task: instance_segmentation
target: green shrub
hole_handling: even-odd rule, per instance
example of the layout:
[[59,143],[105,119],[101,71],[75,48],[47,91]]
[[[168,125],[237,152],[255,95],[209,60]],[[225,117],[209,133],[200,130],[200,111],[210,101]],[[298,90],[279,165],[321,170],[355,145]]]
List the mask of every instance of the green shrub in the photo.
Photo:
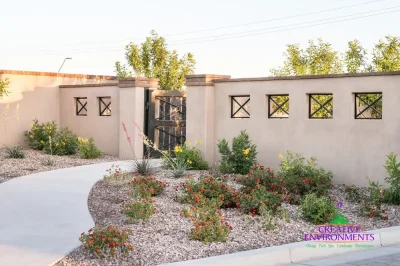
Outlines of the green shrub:
[[260,207],[260,215],[262,218],[262,222],[264,229],[269,230],[273,230],[279,227],[279,221],[282,220],[287,223],[288,221],[289,223],[289,212],[284,208],[282,206],[277,208],[277,209],[274,214],[272,210],[265,206]]
[[369,218],[377,217],[381,218],[388,219],[388,216],[384,213],[386,213],[386,211],[382,209],[382,205],[384,198],[383,190],[381,184],[380,186],[379,181],[373,181],[369,180],[368,194],[360,208],[360,214]]
[[144,200],[146,199],[139,200],[133,199],[130,203],[121,205],[123,206],[123,208],[122,213],[130,219],[128,220],[132,223],[141,220],[145,221],[149,219],[155,212],[154,200]]
[[30,130],[25,132],[26,137],[30,147],[35,150],[42,150],[49,147],[49,137],[54,139],[54,137],[57,131],[57,126],[55,122],[54,121],[40,124],[38,120],[34,118],[33,123],[30,127]]
[[[185,162],[188,166],[188,169],[193,170],[207,170],[208,168],[208,164],[207,162],[203,160],[201,153],[199,149],[193,146],[190,146],[191,142],[185,142],[185,144],[181,146],[176,146],[173,153],[177,157],[174,159],[181,162]],[[163,161],[163,166],[168,169],[172,169],[173,167],[170,161],[165,158],[165,156],[162,157]],[[197,145],[200,142],[196,142]],[[171,152],[170,155],[172,154]]]
[[7,157],[10,158],[17,159],[21,159],[25,158],[25,153],[22,146],[18,145],[17,146],[11,147],[6,147]]
[[302,214],[305,219],[314,223],[315,224],[324,224],[329,223],[335,218],[337,214],[337,210],[335,204],[328,198],[324,196],[320,196],[320,198],[317,194],[313,193],[307,195],[300,205],[300,210]]
[[316,168],[316,158],[313,158],[309,161],[305,159],[302,155],[297,153],[293,153],[289,151],[285,157],[280,155],[281,160],[279,173],[282,177],[286,187],[291,193],[298,194],[303,196],[309,193],[315,193],[318,195],[326,195],[329,190],[332,186],[332,180],[333,176],[332,172],[324,170],[323,168]]
[[385,164],[385,168],[387,171],[388,175],[385,179],[385,181],[391,186],[387,189],[385,189],[384,194],[384,202],[386,203],[400,205],[400,162],[397,161],[397,155],[393,153],[390,153],[387,157],[386,163]]
[[218,149],[221,156],[221,160],[220,171],[223,173],[248,174],[251,168],[256,162],[256,158],[257,154],[256,149],[256,145],[252,144],[251,140],[249,138],[248,134],[245,130],[240,132],[239,136],[233,138],[232,143],[232,148],[229,147],[228,142],[224,139],[218,142]]
[[131,230],[122,230],[114,226],[109,226],[106,228],[100,227],[96,227],[89,229],[88,234],[82,233],[79,239],[82,242],[85,252],[92,254],[99,258],[111,257],[118,256],[128,256],[131,251],[132,253],[134,249],[131,244],[127,244],[129,235],[131,234]]
[[181,190],[183,191],[183,195],[181,197],[181,201],[185,203],[192,203],[196,196],[196,193],[199,193],[206,198],[211,199],[219,199],[222,203],[221,207],[226,208],[236,207],[238,193],[233,189],[228,186],[228,184],[223,181],[213,177],[205,177],[197,182],[191,178],[188,182],[181,184]]
[[105,182],[116,185],[121,185],[129,183],[132,179],[132,173],[126,172],[127,171],[122,171],[120,167],[117,165],[112,165],[111,168],[107,169],[107,173],[103,178]]
[[269,208],[267,209],[271,210],[274,214],[281,205],[282,200],[283,202],[282,196],[276,192],[268,191],[264,186],[259,186],[251,191],[249,194],[242,194],[239,199],[238,207],[242,212],[254,215],[260,215],[260,209],[265,208]]
[[78,141],[78,149],[80,153],[81,158],[86,159],[94,159],[100,157],[102,154],[103,153],[99,150],[97,148],[92,137],[88,138],[90,139],[80,138],[79,136]]
[[78,149],[78,140],[77,135],[67,128],[63,128],[56,132],[54,138],[51,138],[51,150],[49,145],[44,146],[44,151],[49,154],[57,155],[61,156],[68,155],[75,155]]
[[130,183],[130,184],[134,191],[134,196],[140,198],[146,199],[150,199],[151,197],[156,196],[160,194],[164,191],[167,184],[163,182],[159,181],[153,177],[149,176],[136,176]]
[[197,240],[201,241],[205,243],[216,242],[225,242],[227,239],[232,228],[232,227],[228,222],[224,221],[220,210],[219,209],[223,202],[216,198],[212,199],[208,199],[204,197],[199,193],[195,198],[197,199],[191,208],[183,211],[185,217],[187,217],[191,219],[194,228],[191,229],[190,234],[191,238]]

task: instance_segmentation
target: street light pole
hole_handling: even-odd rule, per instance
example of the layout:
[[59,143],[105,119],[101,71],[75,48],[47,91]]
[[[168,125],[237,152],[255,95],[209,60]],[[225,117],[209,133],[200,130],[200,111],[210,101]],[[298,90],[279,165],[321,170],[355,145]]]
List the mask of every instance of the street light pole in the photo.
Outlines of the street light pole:
[[66,57],[68,58],[65,58],[61,66],[58,71],[59,74],[60,72],[60,71],[62,68],[66,60],[70,60],[73,58],[70,57]]

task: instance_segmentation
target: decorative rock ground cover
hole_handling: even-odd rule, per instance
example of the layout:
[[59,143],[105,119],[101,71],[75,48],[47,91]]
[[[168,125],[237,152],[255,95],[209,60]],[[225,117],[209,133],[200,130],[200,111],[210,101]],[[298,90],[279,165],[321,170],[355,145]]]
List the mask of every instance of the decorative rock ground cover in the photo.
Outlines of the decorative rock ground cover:
[[[40,151],[29,149],[25,150],[25,158],[21,159],[17,159],[7,158],[7,154],[6,149],[0,147],[0,183],[4,182],[13,178],[30,174],[58,169],[78,166],[120,160],[116,157],[111,156],[107,155],[104,155],[96,159],[81,159],[78,155],[66,156],[58,156],[46,154]],[[47,165],[46,163],[50,159],[55,163],[52,165]]]
[[[295,242],[303,241],[305,233],[315,232],[318,226],[303,219],[299,213],[298,206],[285,203],[281,204],[289,213],[289,222],[281,221],[275,230],[266,230],[263,226],[263,221],[260,216],[245,215],[236,209],[222,209],[222,217],[233,227],[226,242],[217,242],[206,244],[190,238],[191,222],[188,218],[182,217],[181,213],[186,204],[181,204],[177,199],[179,192],[174,188],[188,179],[172,179],[169,170],[157,169],[153,175],[157,180],[168,183],[166,190],[154,198],[157,212],[147,221],[143,222],[129,223],[128,218],[121,213],[123,203],[130,199],[131,188],[127,185],[119,186],[109,184],[102,180],[96,183],[89,196],[88,203],[90,212],[97,226],[116,226],[121,229],[129,229],[133,231],[127,242],[134,247],[134,251],[126,258],[119,257],[108,259],[100,259],[86,253],[82,245],[56,264],[60,266],[79,265],[154,265],[219,255]],[[348,220],[350,224],[361,225],[362,231],[400,225],[400,206],[382,205],[389,220],[374,218],[368,218],[359,216],[360,203],[349,202],[345,192],[345,186],[336,184],[328,193],[336,202],[340,202],[341,212]],[[210,174],[205,171],[192,171],[188,173],[196,179],[202,178]],[[228,186],[234,188],[240,188],[239,184],[234,181],[235,176],[228,176]]]

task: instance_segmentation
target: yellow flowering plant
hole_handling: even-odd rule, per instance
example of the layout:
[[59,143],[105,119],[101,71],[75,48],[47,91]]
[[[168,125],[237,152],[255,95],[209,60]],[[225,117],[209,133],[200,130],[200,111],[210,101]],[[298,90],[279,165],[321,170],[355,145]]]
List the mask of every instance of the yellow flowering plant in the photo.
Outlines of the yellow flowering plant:
[[49,146],[49,137],[53,138],[54,140],[54,137],[57,131],[57,126],[55,122],[54,121],[45,123],[41,123],[36,119],[34,119],[29,131],[26,131],[25,134],[26,137],[30,147],[35,150],[42,150]]
[[220,169],[222,173],[248,174],[251,168],[256,162],[256,158],[257,154],[256,149],[256,145],[252,144],[252,143],[246,130],[241,131],[239,136],[233,138],[231,147],[229,147],[229,143],[224,139],[220,140],[218,144],[218,148],[220,155],[221,153]]
[[[172,156],[175,156],[175,161],[179,162],[186,163],[188,167],[188,169],[195,170],[207,170],[208,168],[208,163],[204,160],[203,159],[200,150],[196,147],[191,145],[190,141],[186,141],[183,145],[176,145],[173,151],[168,153]],[[164,159],[163,162],[164,167],[170,170],[172,166],[169,160]],[[197,141],[195,145],[200,145],[201,142]]]
[[103,154],[102,153],[96,146],[93,138],[91,136],[89,139],[78,137],[78,148],[81,158],[86,159],[94,159],[99,157]]

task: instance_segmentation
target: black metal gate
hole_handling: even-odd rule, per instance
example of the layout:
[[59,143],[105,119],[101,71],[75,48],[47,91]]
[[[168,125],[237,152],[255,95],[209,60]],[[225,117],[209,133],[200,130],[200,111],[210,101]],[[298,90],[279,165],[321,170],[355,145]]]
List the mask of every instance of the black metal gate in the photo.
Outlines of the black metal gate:
[[[163,151],[174,150],[175,146],[183,144],[186,140],[186,93],[181,91],[149,90],[147,90],[146,96],[146,108],[147,110],[145,120],[147,121],[146,125],[145,132],[148,137],[155,145],[159,150]],[[159,152],[152,150],[150,154],[151,157],[156,158],[160,156]]]

